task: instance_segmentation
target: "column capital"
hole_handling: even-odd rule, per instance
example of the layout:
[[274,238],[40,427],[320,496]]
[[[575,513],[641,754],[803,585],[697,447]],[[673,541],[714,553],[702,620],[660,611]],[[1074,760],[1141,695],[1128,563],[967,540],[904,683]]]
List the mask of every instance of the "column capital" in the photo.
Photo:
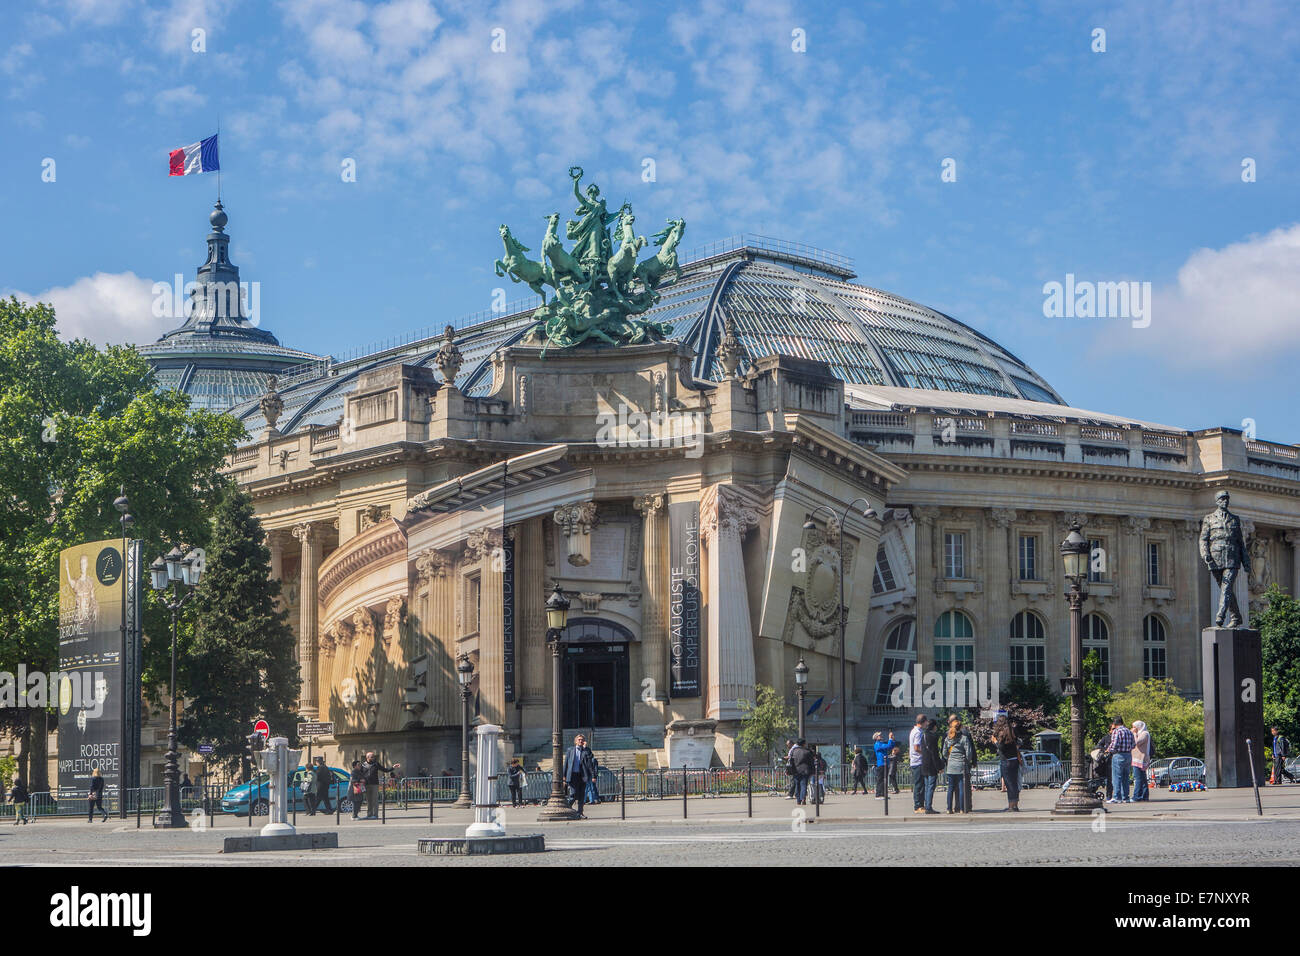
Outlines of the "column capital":
[[1002,508],[994,508],[990,510],[990,516],[993,523],[997,527],[1005,530],[1016,520],[1018,512],[1014,509]]
[[707,501],[702,511],[701,533],[706,542],[710,542],[720,534],[738,539],[759,524],[760,517],[758,511],[741,496],[723,486],[719,486],[711,501]]
[[641,513],[646,521],[651,521],[665,508],[665,494],[647,494],[635,498],[633,503],[635,510]]
[[397,635],[406,616],[407,609],[406,598],[400,595],[395,595],[389,598],[385,611],[385,615],[382,632],[383,643],[386,648],[390,645],[393,637]]
[[1151,518],[1142,516],[1126,515],[1121,523],[1121,527],[1124,533],[1128,535],[1135,535],[1149,530],[1151,526]]
[[309,522],[303,522],[294,526],[291,530],[292,535],[305,545],[315,541],[319,538],[320,531],[317,523]]
[[421,553],[416,557],[415,564],[417,576],[420,582],[427,582],[435,578],[444,578],[453,564],[453,558],[447,551],[433,549]]
[[503,546],[503,534],[501,529],[495,528],[483,528],[469,533],[466,539],[466,556],[472,561],[480,561],[485,559]]
[[594,501],[587,501],[561,506],[553,514],[554,522],[569,536],[579,533],[589,534],[592,528],[597,522],[597,509]]
[[1281,536],[1281,540],[1285,543],[1289,545],[1294,549],[1300,550],[1300,529],[1293,529],[1282,532]]

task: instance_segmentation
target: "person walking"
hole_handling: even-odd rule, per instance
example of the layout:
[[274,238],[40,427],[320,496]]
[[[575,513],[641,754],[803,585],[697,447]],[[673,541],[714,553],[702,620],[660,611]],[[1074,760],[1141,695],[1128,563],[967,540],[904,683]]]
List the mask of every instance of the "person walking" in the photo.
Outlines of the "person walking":
[[591,778],[587,785],[586,802],[590,804],[599,804],[603,802],[598,789],[598,777],[600,766],[598,761],[589,745],[584,744],[585,757],[591,768]]
[[[873,748],[875,756],[876,790],[875,799],[884,799],[886,787],[889,783],[887,776],[891,769],[891,753],[898,748],[898,743],[894,738],[892,729],[886,740],[882,732],[876,732],[873,736]],[[893,792],[899,792],[895,785]]]
[[327,815],[335,812],[331,804],[330,796],[335,779],[334,772],[327,766],[323,757],[314,757],[315,771],[313,781],[315,789],[314,795],[316,808]]
[[381,773],[390,773],[399,768],[401,764],[394,764],[391,768],[383,766],[374,752],[367,752],[365,760],[361,765],[364,780],[367,810],[366,819],[378,819],[378,798]]
[[813,754],[815,782],[814,797],[816,803],[821,804],[825,802],[826,792],[826,777],[828,770],[828,763],[820,753],[818,747],[814,745],[811,749]]
[[585,736],[579,734],[574,739],[574,744],[566,752],[563,768],[564,779],[572,791],[577,804],[579,819],[587,819],[583,813],[586,801],[587,785],[594,777],[593,767],[587,756]]
[[107,822],[108,816],[103,807],[103,799],[104,781],[100,768],[95,768],[92,772],[88,797],[88,822],[93,822],[94,812],[97,806],[102,816],[102,822]]
[[522,794],[526,778],[520,759],[514,758],[508,768],[508,787],[510,792],[512,808],[525,806]]
[[918,714],[913,728],[909,734],[909,767],[911,772],[914,803],[914,813],[924,813],[926,804],[925,799],[925,780],[923,775],[925,732],[928,721],[926,714]]
[[947,810],[948,814],[964,812],[965,798],[965,779],[968,768],[972,760],[972,754],[960,721],[954,717],[950,722],[948,732],[942,747],[941,758],[945,763],[948,787],[947,796]]
[[1130,772],[1134,737],[1120,716],[1114,716],[1111,721],[1111,732],[1105,753],[1110,754],[1114,794],[1107,802],[1124,804],[1132,802],[1130,798]]
[[1289,771],[1286,766],[1286,761],[1290,751],[1290,744],[1286,737],[1282,735],[1278,727],[1274,726],[1270,728],[1273,736],[1272,745],[1273,761],[1273,783],[1280,785],[1284,775],[1290,782],[1297,783],[1296,779]]
[[349,794],[352,805],[352,819],[357,821],[360,811],[363,797],[365,793],[365,776],[360,760],[353,760],[351,767],[349,786]]
[[1151,740],[1145,722],[1139,720],[1134,722],[1131,729],[1135,742],[1131,755],[1133,774],[1133,791],[1132,796],[1133,802],[1149,801],[1149,792],[1147,770],[1150,760]]
[[805,804],[808,794],[809,782],[815,774],[816,763],[812,752],[808,749],[804,738],[799,738],[796,742],[790,756],[791,764],[794,772],[795,788],[795,798],[798,805]]
[[790,778],[785,799],[796,799],[796,777],[791,759],[795,746],[795,742],[790,739],[785,740],[786,760],[786,766],[787,774]]
[[1007,716],[1003,715],[996,720],[993,730],[993,741],[999,761],[1000,776],[1003,782],[1007,797],[1009,811],[1019,811],[1020,773],[1023,763],[1023,759],[1014,730]]
[[933,801],[939,774],[944,764],[940,755],[939,726],[937,720],[930,718],[923,735],[923,754],[922,773],[925,779],[924,792],[925,799],[924,810],[925,814],[937,814],[933,807]]
[[8,798],[15,808],[14,826],[28,824],[27,809],[29,798],[29,793],[24,781],[20,776],[14,776]]
[[315,816],[317,804],[316,791],[316,779],[317,773],[314,761],[304,769],[298,782],[298,788],[303,800],[308,816]]
[[860,784],[864,796],[868,793],[866,778],[868,767],[868,762],[860,745],[855,745],[851,766],[853,785],[852,794],[856,795]]

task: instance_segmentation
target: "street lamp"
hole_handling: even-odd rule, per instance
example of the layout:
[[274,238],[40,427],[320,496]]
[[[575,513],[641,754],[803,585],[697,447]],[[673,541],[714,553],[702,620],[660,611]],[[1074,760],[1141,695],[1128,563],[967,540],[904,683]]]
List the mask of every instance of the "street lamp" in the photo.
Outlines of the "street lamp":
[[[163,602],[170,611],[172,620],[171,665],[169,688],[170,704],[170,722],[164,774],[164,804],[155,825],[161,828],[186,828],[188,824],[181,806],[177,743],[177,716],[176,655],[179,609],[194,593],[202,578],[205,566],[205,558],[202,549],[192,549],[187,556],[176,546],[166,556],[155,559],[150,568],[153,589],[164,593]],[[164,594],[170,586],[170,596]],[[182,594],[182,587],[188,589]]]
[[473,666],[467,654],[460,654],[457,666],[457,677],[461,688],[462,704],[462,747],[461,774],[462,784],[459,796],[453,807],[467,808],[473,805],[468,786],[469,774],[469,745],[468,728],[470,720],[469,705],[471,694],[470,686],[473,675]]
[[570,604],[557,581],[545,604],[547,621],[547,640],[552,652],[552,789],[546,805],[539,814],[539,821],[577,820],[580,815],[568,805],[563,777],[563,764],[561,750],[561,663],[562,639],[566,629]]
[[[120,487],[120,495],[112,504],[120,515],[122,546],[121,596],[122,612],[119,673],[123,676],[123,686],[129,688],[135,683],[126,679],[128,672],[127,663],[131,658],[127,632],[128,582],[128,530],[135,520],[129,512],[130,506],[123,483]],[[119,819],[125,819],[127,811],[126,800],[126,789],[131,769],[123,759],[119,776]],[[121,697],[120,710],[121,726],[124,736],[129,726],[129,693],[123,693]],[[129,755],[134,752],[134,748],[122,747],[123,755]]]
[[795,679],[797,687],[798,713],[798,727],[797,734],[799,739],[805,739],[805,721],[807,684],[809,669],[801,655],[795,669]]
[[1062,691],[1070,697],[1071,725],[1071,782],[1060,795],[1052,812],[1056,815],[1088,815],[1103,805],[1101,799],[1088,785],[1085,762],[1084,743],[1085,696],[1082,674],[1082,607],[1087,595],[1086,586],[1089,564],[1089,544],[1076,520],[1060,548],[1064,567],[1064,576],[1068,586],[1065,594],[1070,609],[1070,675],[1062,681]]
[[806,520],[802,526],[804,530],[816,530],[813,514],[825,510],[839,526],[839,556],[838,577],[839,599],[839,678],[840,716],[840,750],[841,776],[847,755],[847,713],[848,697],[846,691],[846,638],[847,610],[844,599],[844,553],[845,531],[849,515],[860,502],[865,506],[860,513],[862,518],[869,520],[879,517],[865,497],[858,497],[847,506],[841,516],[825,505],[820,505],[806,516]]

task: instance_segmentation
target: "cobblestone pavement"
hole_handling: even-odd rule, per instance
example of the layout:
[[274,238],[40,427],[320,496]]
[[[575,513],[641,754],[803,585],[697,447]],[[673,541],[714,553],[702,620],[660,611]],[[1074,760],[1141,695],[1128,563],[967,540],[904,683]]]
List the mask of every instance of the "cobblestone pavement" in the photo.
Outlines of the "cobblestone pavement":
[[434,824],[428,822],[427,809],[391,809],[386,822],[343,819],[336,829],[333,817],[297,817],[301,830],[336,830],[339,834],[339,850],[221,854],[223,837],[250,834],[246,818],[218,818],[215,826],[178,832],[135,828],[134,820],[89,824],[79,820],[43,820],[27,826],[0,825],[0,858],[10,865],[65,866],[215,866],[302,865],[340,866],[623,865],[1129,865],[1144,864],[1230,866],[1300,864],[1300,787],[1265,791],[1263,818],[1256,815],[1251,790],[1156,796],[1150,804],[1113,807],[1104,818],[1053,818],[1048,813],[1056,792],[1040,790],[1025,794],[1022,814],[998,813],[999,795],[977,795],[975,813],[964,816],[913,816],[909,794],[890,802],[891,816],[884,819],[881,801],[833,795],[817,818],[812,807],[799,808],[777,797],[756,797],[753,819],[747,819],[745,798],[693,799],[682,821],[680,800],[629,804],[625,822],[616,803],[590,808],[590,821],[540,825],[535,807],[504,811],[510,833],[545,833],[547,850],[544,854],[465,858],[429,858],[414,852],[419,837],[463,835],[471,813],[436,807]]

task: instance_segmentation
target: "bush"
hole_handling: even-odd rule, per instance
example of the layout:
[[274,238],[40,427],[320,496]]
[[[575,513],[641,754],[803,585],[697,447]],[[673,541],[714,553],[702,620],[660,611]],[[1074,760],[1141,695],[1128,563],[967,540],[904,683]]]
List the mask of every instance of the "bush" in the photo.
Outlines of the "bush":
[[1156,758],[1183,756],[1204,757],[1204,713],[1201,701],[1188,701],[1179,694],[1176,686],[1170,680],[1143,680],[1134,683],[1121,693],[1115,696],[1111,704],[1112,712],[1122,718],[1128,727],[1138,720],[1145,721],[1155,747]]

